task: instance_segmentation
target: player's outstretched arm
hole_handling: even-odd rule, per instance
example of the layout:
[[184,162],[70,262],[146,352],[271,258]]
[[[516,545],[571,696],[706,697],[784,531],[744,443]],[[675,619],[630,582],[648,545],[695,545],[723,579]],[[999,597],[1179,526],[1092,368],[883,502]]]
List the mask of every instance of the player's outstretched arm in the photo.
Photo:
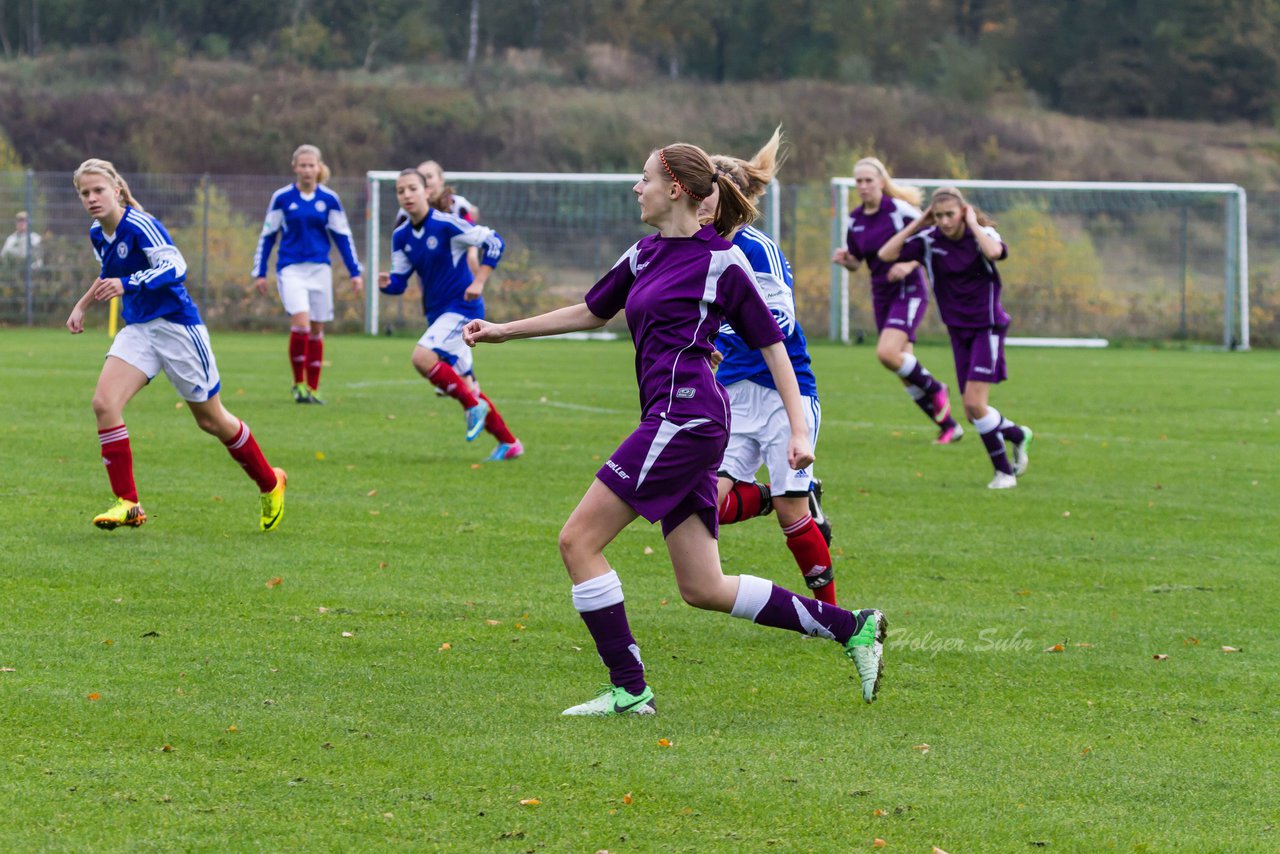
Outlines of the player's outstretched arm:
[[788,450],[788,462],[794,470],[802,469],[813,463],[815,459],[808,437],[808,426],[804,418],[802,400],[792,364],[784,343],[776,342],[760,349],[761,354],[765,361],[784,404],[790,426],[791,434]]
[[529,318],[498,324],[482,320],[472,320],[463,329],[464,340],[469,347],[480,343],[501,343],[508,340],[537,337],[601,328],[607,322],[608,318],[601,318],[592,313],[584,302]]

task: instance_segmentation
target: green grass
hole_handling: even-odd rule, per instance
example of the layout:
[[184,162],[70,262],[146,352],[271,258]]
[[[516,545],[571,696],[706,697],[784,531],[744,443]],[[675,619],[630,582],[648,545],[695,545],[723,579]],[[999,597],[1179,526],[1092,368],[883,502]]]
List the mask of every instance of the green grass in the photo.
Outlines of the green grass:
[[[411,375],[409,339],[330,338],[326,407],[297,407],[289,398],[284,336],[214,334],[228,407],[251,424],[270,460],[291,473],[286,518],[278,534],[258,533],[256,491],[216,442],[198,431],[163,378],[139,395],[126,413],[148,525],[104,534],[88,523],[110,500],[88,405],[106,338],[8,329],[0,331],[0,453],[5,517],[0,536],[0,726],[0,838],[5,849],[116,850],[864,851],[882,837],[891,851],[1214,851],[1275,850],[1280,843],[1276,738],[1280,648],[1274,629],[1280,549],[1276,395],[1280,353],[1015,350],[993,404],[1037,430],[1030,471],[1016,491],[988,492],[989,466],[976,435],[945,449],[867,347],[814,349],[825,409],[817,470],[826,484],[842,601],[885,609],[893,627],[881,700],[865,707],[836,647],[689,608],[680,602],[657,528],[634,524],[609,548],[662,710],[653,720],[561,719],[607,677],[570,600],[555,535],[603,459],[635,423],[636,398],[628,343],[520,342],[480,351],[483,383],[530,450],[519,462],[478,466],[491,442],[464,443],[460,410]],[[724,567],[795,585],[799,576],[772,518],[726,528],[721,539]],[[950,353],[924,346],[924,363],[949,378]]]

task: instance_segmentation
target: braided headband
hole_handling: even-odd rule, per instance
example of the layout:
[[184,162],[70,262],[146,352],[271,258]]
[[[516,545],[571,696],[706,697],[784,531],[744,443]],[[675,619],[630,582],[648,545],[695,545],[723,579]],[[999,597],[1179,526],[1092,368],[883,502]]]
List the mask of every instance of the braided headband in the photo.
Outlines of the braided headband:
[[[659,149],[659,155],[661,163],[675,185],[688,196],[699,203],[705,200],[706,196],[700,196],[695,194],[685,187],[673,171],[667,162],[664,151]],[[713,171],[713,182],[716,177]]]

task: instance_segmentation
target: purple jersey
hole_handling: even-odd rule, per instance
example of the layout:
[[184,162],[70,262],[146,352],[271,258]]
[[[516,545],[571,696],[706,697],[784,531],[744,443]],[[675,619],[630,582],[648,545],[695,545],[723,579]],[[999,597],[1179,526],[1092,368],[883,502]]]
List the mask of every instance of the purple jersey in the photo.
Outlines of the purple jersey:
[[689,238],[667,238],[650,234],[631,247],[585,297],[587,307],[597,317],[609,319],[623,309],[634,341],[642,417],[654,415],[682,423],[694,418],[707,418],[727,428],[730,408],[726,391],[716,381],[709,359],[721,322],[729,322],[750,348],[760,348],[784,340],[784,335],[757,288],[751,269],[742,251],[716,233],[710,224]]
[[873,293],[886,296],[896,295],[904,288],[911,288],[921,296],[925,295],[926,289],[922,271],[918,268],[901,282],[889,282],[888,273],[894,262],[886,262],[878,257],[878,251],[893,236],[922,215],[920,210],[906,202],[886,195],[882,197],[880,206],[876,212],[867,215],[861,206],[851,211],[846,236],[846,248],[855,258],[866,263],[869,269]]
[[[976,239],[966,226],[965,233],[957,240],[950,240],[935,226],[923,230],[906,241],[899,259],[920,261],[928,271],[943,322],[947,327],[970,328],[1005,327],[1011,320],[1000,304],[1001,282],[995,264],[984,255]],[[986,227],[986,232],[1001,244],[1000,261],[1007,257],[1009,251],[994,228]]]

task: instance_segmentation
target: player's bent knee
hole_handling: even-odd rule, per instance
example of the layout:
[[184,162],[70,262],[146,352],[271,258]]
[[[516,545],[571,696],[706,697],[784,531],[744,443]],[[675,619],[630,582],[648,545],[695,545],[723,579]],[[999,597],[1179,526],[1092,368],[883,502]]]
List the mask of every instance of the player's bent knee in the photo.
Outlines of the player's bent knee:
[[896,371],[901,365],[902,361],[902,353],[898,350],[893,349],[884,345],[877,347],[876,355],[881,364],[887,369]]

